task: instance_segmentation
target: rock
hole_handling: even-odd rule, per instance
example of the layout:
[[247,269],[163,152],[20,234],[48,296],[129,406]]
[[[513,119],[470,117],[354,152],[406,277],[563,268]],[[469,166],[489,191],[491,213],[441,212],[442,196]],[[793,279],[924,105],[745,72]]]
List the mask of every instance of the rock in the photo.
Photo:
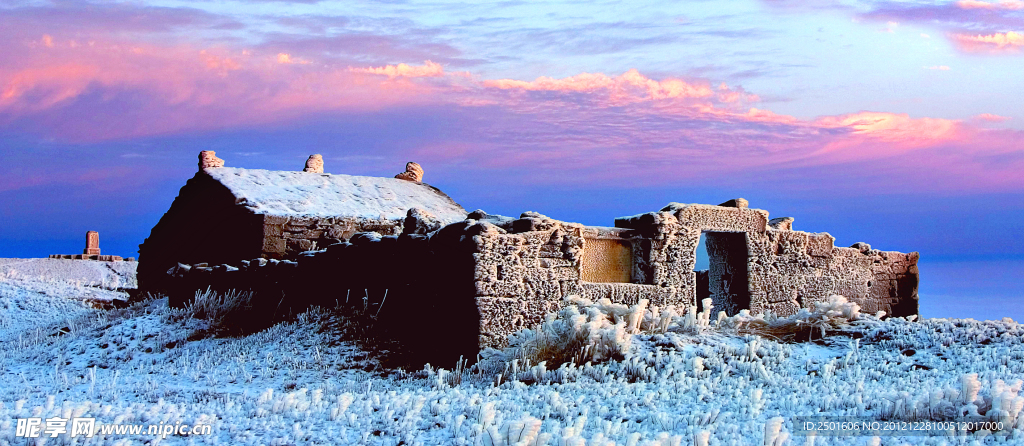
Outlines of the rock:
[[477,235],[498,235],[508,233],[505,230],[487,221],[476,221],[476,222],[468,226],[465,231],[466,236],[471,237]]
[[382,236],[379,232],[360,232],[353,235],[349,241],[353,245],[364,245],[374,243],[381,241]]
[[778,217],[770,220],[768,224],[772,229],[781,230],[792,230],[792,225],[794,221],[794,217]]
[[484,221],[495,225],[507,232],[512,231],[512,228],[515,218],[506,216],[489,214],[482,210],[478,209],[468,214],[466,219]]
[[858,249],[860,252],[865,254],[869,253],[872,249],[870,245],[866,243],[862,242],[857,242],[850,246],[851,248]]
[[520,218],[512,222],[512,232],[517,233],[536,231],[544,231],[552,229],[560,223],[544,215],[533,211],[528,211],[521,214]]
[[199,155],[199,169],[201,170],[209,168],[219,168],[224,167],[225,163],[224,160],[217,157],[216,156],[214,151],[201,151]]
[[406,171],[395,176],[395,178],[406,180],[408,181],[421,182],[424,174],[422,167],[418,163],[412,162],[408,162],[406,165]]
[[403,234],[413,234],[426,235],[439,229],[444,225],[435,216],[424,210],[417,208],[412,208],[407,211],[407,215],[403,225]]
[[684,203],[674,202],[670,202],[658,212],[668,212],[673,213],[677,212],[681,209],[685,208],[690,205]]
[[324,165],[322,156],[319,154],[313,154],[307,159],[303,171],[313,173],[324,173]]
[[717,205],[723,207],[733,207],[737,208],[744,209],[748,208],[749,203],[746,199],[742,198],[736,198]]

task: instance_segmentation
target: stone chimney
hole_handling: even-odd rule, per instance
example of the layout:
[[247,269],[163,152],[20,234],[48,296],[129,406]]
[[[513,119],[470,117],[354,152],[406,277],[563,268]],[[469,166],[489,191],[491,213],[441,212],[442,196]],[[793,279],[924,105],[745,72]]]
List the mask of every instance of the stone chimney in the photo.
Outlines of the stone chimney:
[[217,157],[216,156],[214,151],[201,151],[199,155],[199,161],[198,165],[200,170],[203,170],[209,168],[219,168],[224,167],[225,163],[224,160]]
[[304,172],[319,173],[324,173],[324,166],[323,159],[321,154],[314,154],[310,155],[306,162],[303,170]]
[[86,246],[83,255],[99,255],[101,254],[99,246],[99,237],[97,231],[88,231],[86,235]]
[[412,162],[408,162],[406,165],[406,171],[395,176],[395,178],[411,181],[417,182],[421,182],[423,177],[424,172],[422,168],[418,163]]

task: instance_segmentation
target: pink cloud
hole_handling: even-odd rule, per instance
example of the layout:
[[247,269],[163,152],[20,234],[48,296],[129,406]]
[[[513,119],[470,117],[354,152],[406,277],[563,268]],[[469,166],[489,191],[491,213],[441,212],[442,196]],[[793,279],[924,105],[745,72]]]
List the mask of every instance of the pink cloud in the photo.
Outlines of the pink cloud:
[[299,118],[337,111],[363,113],[400,108],[409,112],[436,115],[442,109],[450,122],[446,140],[425,141],[406,149],[418,159],[453,162],[471,169],[520,169],[546,182],[621,180],[640,185],[789,169],[832,169],[855,164],[899,171],[906,178],[988,172],[970,183],[974,187],[1002,186],[1024,188],[1022,180],[1003,170],[1024,168],[1014,161],[985,163],[990,158],[1024,153],[1021,132],[982,129],[970,122],[883,112],[859,112],[807,120],[749,106],[758,98],[742,89],[701,79],[653,78],[633,69],[618,75],[587,73],[561,78],[479,80],[472,76],[446,72],[441,65],[433,62],[345,68],[313,58],[298,58],[282,52],[156,45],[106,40],[73,42],[65,36],[50,34],[48,39],[40,36],[16,48],[18,57],[0,66],[0,125],[71,141],[92,141],[285,123]]
[[799,124],[801,121],[795,117],[777,114],[768,110],[760,110],[756,108],[750,108],[748,111],[743,117],[752,121],[769,122],[788,124]]
[[277,62],[283,64],[309,64],[310,62],[304,59],[294,57],[287,53],[277,53]]
[[867,136],[887,141],[929,141],[945,139],[953,134],[959,121],[945,119],[927,118],[911,118],[906,114],[899,114],[880,112],[862,112],[853,114],[823,117],[816,120],[815,123],[827,128],[846,128],[851,130],[853,134]]
[[415,78],[418,77],[440,77],[445,75],[442,65],[427,60],[422,66],[415,66],[402,63],[395,65],[388,65],[380,67],[356,68],[350,68],[350,71],[357,73],[364,73],[382,75],[386,76],[390,79],[401,77]]
[[1010,118],[989,113],[983,113],[973,117],[974,120],[990,122],[1003,122],[1009,120]]
[[899,27],[899,22],[891,21],[890,21],[886,23],[886,27],[878,31],[881,31],[879,32],[894,33],[895,29]]
[[750,95],[740,89],[731,89],[723,83],[716,90],[706,81],[689,82],[681,79],[671,78],[658,81],[645,76],[634,68],[618,76],[611,76],[601,73],[586,73],[559,79],[548,77],[540,77],[532,81],[526,81],[510,79],[487,80],[482,82],[483,87],[494,89],[540,92],[598,94],[607,99],[609,103],[618,105],[635,102],[668,100],[688,102],[708,106],[715,103],[723,104],[757,101],[756,95]]
[[996,3],[991,3],[983,1],[973,0],[961,0],[955,3],[959,7],[963,9],[981,9],[994,10],[998,9],[1015,10],[1024,9],[1024,1],[1014,0],[1007,0]]
[[822,128],[841,129],[847,132],[845,137],[827,141],[820,149],[809,156],[815,162],[846,162],[861,160],[885,158],[911,151],[917,151],[955,142],[966,140],[963,122],[956,120],[933,118],[912,118],[908,115],[883,112],[861,112],[850,114],[820,117],[812,123]]
[[1024,45],[1024,34],[1010,31],[1006,33],[997,33],[985,35],[954,34],[950,36],[958,45],[962,50],[970,52],[1012,52],[1019,51]]
[[[414,103],[431,90],[431,86],[405,83],[383,85],[367,81],[374,75],[318,64],[283,53],[273,54],[215,48],[198,49],[188,46],[160,46],[96,40],[79,43],[55,36],[24,44],[18,57],[0,66],[0,124],[31,115],[30,121],[20,121],[28,128],[41,128],[58,136],[79,140],[99,140],[288,120],[298,115],[327,110],[371,110],[401,103]],[[121,104],[122,98],[133,98],[130,105]],[[127,115],[126,105],[134,109]],[[88,112],[76,111],[88,107]]]

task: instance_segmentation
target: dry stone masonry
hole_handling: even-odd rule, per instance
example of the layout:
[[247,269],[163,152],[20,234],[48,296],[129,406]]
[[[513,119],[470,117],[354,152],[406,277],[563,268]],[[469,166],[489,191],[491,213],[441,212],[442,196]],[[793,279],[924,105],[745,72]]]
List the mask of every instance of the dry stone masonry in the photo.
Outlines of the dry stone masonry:
[[[516,218],[465,211],[438,190],[416,181],[223,168],[201,171],[187,185],[141,249],[140,286],[158,285],[179,306],[201,288],[252,289],[281,311],[296,312],[310,305],[362,302],[378,306],[384,318],[411,344],[435,352],[440,344],[452,347],[449,353],[472,356],[482,347],[502,347],[508,334],[540,323],[546,314],[557,311],[571,295],[632,305],[645,298],[653,305],[689,308],[710,297],[715,307],[733,315],[742,310],[788,315],[838,293],[857,303],[866,311],[902,316],[917,314],[918,254],[875,250],[863,242],[848,248],[835,247],[831,234],[793,231],[793,217],[770,219],[767,211],[752,208],[742,197],[717,205],[672,203],[657,211],[616,219],[611,228],[555,220],[530,211]],[[703,235],[709,260],[708,270],[696,271],[696,254]],[[422,175],[422,168],[411,162],[406,171]],[[302,191],[284,200],[282,191]],[[342,177],[344,188],[332,182]],[[227,222],[211,228],[211,222]]]

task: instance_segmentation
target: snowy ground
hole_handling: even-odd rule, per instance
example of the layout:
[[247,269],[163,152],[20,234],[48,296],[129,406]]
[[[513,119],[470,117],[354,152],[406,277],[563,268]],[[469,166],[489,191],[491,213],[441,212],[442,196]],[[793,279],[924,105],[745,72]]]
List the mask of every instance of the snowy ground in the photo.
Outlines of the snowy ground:
[[87,313],[96,306],[109,306],[111,302],[127,300],[128,296],[125,290],[136,288],[135,272],[136,262],[106,262],[83,260],[43,259],[0,259],[0,343],[4,344],[28,332],[56,324],[65,319],[72,320]]
[[[917,322],[860,318],[843,336],[832,336],[822,343],[787,344],[719,327],[711,320],[684,327],[683,316],[661,329],[630,335],[627,324],[616,325],[610,343],[623,348],[626,359],[589,365],[552,367],[501,360],[514,352],[494,353],[484,367],[454,373],[434,369],[409,373],[381,369],[378,362],[340,334],[331,310],[315,311],[253,335],[234,338],[208,337],[209,322],[167,308],[164,298],[121,309],[100,310],[83,301],[81,293],[97,293],[103,288],[65,282],[69,277],[33,279],[7,273],[0,282],[0,445],[43,444],[208,444],[535,445],[770,445],[1024,444],[1024,423],[1017,421],[1024,403],[1019,393],[1024,372],[1024,328],[1015,322],[932,319]],[[837,437],[795,435],[794,415],[866,416],[875,419],[948,419],[964,411],[1001,419],[1011,428],[1002,433],[959,433],[953,436]],[[18,418],[95,417],[99,423],[212,425],[212,435],[166,436],[115,434],[70,438],[65,434],[53,439],[15,437]]]

